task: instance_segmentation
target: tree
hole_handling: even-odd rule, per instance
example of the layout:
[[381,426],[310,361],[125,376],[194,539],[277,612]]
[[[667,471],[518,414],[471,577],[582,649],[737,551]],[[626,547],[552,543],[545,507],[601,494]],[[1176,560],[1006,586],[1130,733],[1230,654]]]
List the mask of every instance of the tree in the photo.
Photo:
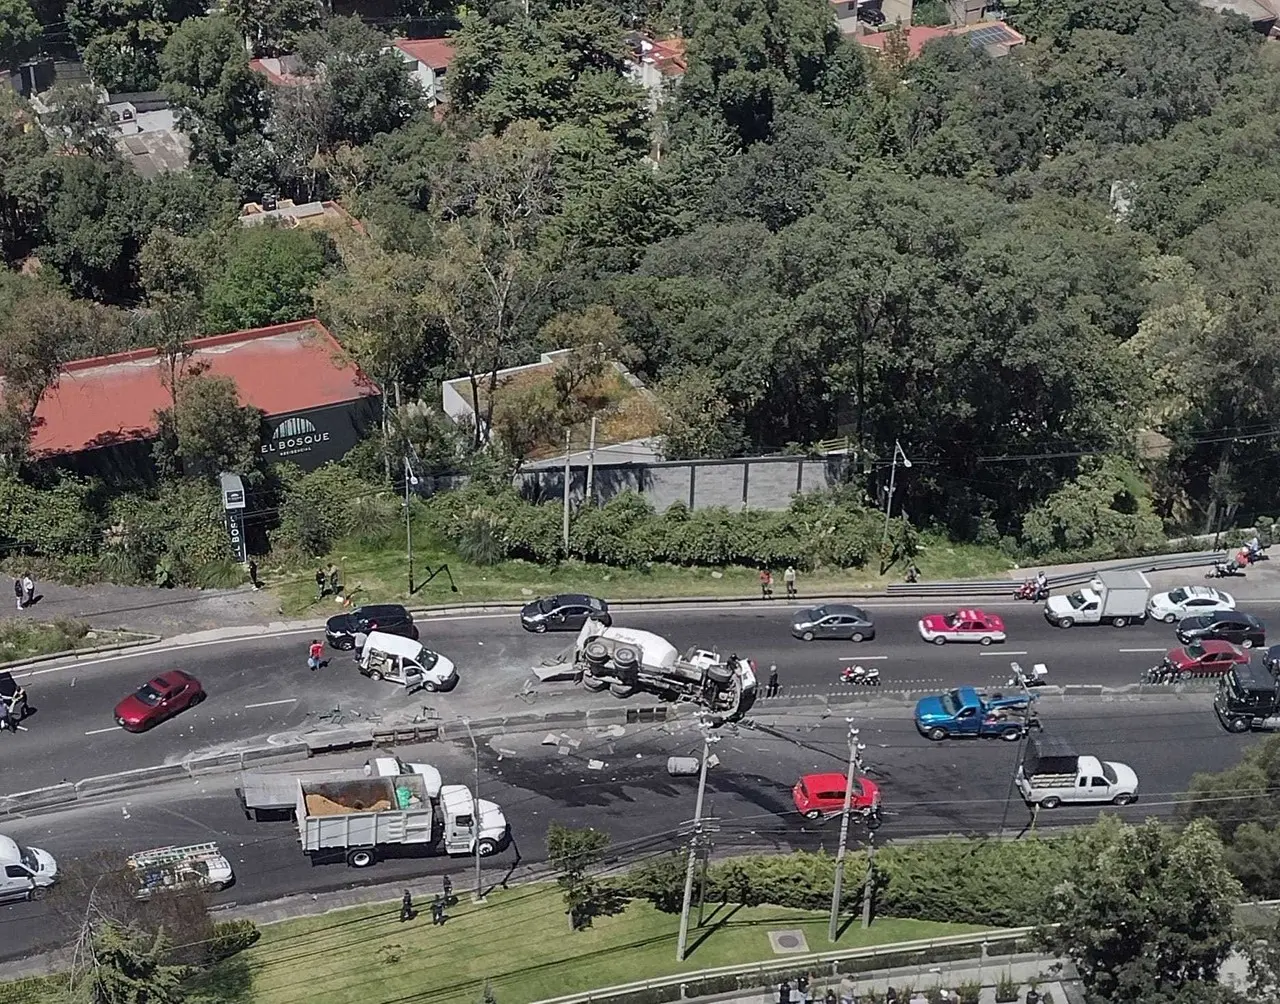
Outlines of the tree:
[[68,151],[104,160],[118,160],[119,155],[116,145],[116,131],[106,107],[93,87],[79,84],[57,83],[44,98],[50,110],[43,118],[44,123],[55,133],[65,138]]
[[92,1004],[178,1004],[183,998],[181,983],[186,972],[185,967],[164,964],[169,942],[163,931],[152,934],[108,920],[90,934],[85,972],[81,978],[72,977],[72,988],[82,987]]
[[174,407],[156,414],[160,432],[155,449],[156,460],[163,471],[177,469],[186,476],[215,476],[223,471],[244,475],[252,474],[259,466],[262,418],[262,412],[255,408],[241,405],[234,379],[201,373],[185,373],[177,381]]
[[270,57],[293,53],[299,36],[319,28],[324,11],[322,5],[315,0],[227,0],[222,9],[225,14],[233,20],[242,36],[248,39],[254,57]]
[[[492,421],[497,374],[510,353],[523,314],[551,280],[547,252],[540,244],[546,222],[554,210],[556,193],[552,176],[550,137],[531,123],[517,123],[500,137],[484,137],[470,145],[465,162],[439,199],[437,213],[442,222],[438,251],[428,263],[429,284],[422,303],[448,334],[455,358],[468,374],[476,420],[476,446],[487,440]],[[480,389],[482,379],[487,391],[482,405]]]
[[41,36],[40,23],[28,0],[0,0],[0,66],[13,69],[32,54]]
[[222,268],[210,278],[205,297],[205,327],[211,333],[245,329],[296,320],[314,313],[311,290],[320,280],[330,254],[327,237],[318,232],[263,225],[236,231],[230,235]]
[[662,456],[669,460],[730,457],[739,454],[746,443],[740,420],[735,418],[730,404],[721,396],[712,373],[706,369],[690,368],[673,375],[659,384],[656,391],[664,413]]
[[1164,536],[1161,520],[1153,512],[1149,491],[1135,467],[1118,457],[1104,457],[1099,459],[1087,458],[1081,462],[1082,473],[1025,515],[1023,526],[1023,543],[1033,553],[1059,552],[1104,557],[1145,552],[1158,546]]
[[563,890],[570,930],[575,931],[589,927],[594,917],[602,915],[617,906],[617,896],[589,874],[589,870],[600,863],[610,842],[609,834],[590,828],[574,830],[553,821],[547,831],[548,859],[558,874],[557,882]]
[[261,130],[269,110],[261,76],[250,69],[242,36],[231,19],[217,15],[186,21],[174,30],[160,55],[159,66],[164,92],[180,110],[179,124],[192,140],[194,158],[225,174],[231,170],[234,163],[261,144]]
[[1087,991],[1113,1002],[1147,1001],[1151,994],[1172,994],[1197,983],[1213,983],[1232,946],[1233,912],[1241,888],[1226,866],[1221,842],[1208,823],[1194,822],[1181,832],[1173,832],[1154,819],[1134,827],[1109,818],[1091,828],[1079,859],[1092,865],[1058,887],[1050,914],[1059,922],[1039,935],[1049,948],[1074,962]]
[[197,0],[70,0],[66,8],[66,22],[72,38],[81,52],[86,69],[95,83],[113,93],[155,90],[160,81],[158,59],[169,35],[180,22],[205,14],[205,5]]
[[597,384],[612,370],[613,364],[630,365],[636,353],[625,338],[622,320],[610,306],[593,305],[582,310],[557,314],[541,328],[540,336],[549,345],[568,352],[558,361],[552,380],[557,412],[563,425],[575,425],[586,420],[605,403],[596,398]]
[[323,183],[331,180],[325,169],[324,155],[329,145],[329,126],[333,114],[332,91],[320,81],[299,81],[273,89],[271,99],[271,115],[266,127],[277,159],[279,175],[283,181],[298,188],[305,199],[312,200]]

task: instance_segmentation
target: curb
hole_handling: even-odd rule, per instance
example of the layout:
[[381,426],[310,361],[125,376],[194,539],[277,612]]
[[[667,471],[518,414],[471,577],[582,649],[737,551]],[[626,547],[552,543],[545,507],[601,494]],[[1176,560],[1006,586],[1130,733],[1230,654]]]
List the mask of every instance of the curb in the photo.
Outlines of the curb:
[[0,670],[15,669],[65,658],[113,653],[157,644],[164,640],[162,636],[146,634],[142,632],[131,631],[128,633],[142,636],[137,640],[87,648],[65,650],[8,662],[0,663]]

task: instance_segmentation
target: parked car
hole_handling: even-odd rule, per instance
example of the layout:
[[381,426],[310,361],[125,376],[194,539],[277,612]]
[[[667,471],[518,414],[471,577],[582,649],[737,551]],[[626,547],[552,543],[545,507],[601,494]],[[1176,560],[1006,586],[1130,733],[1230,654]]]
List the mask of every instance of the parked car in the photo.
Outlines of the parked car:
[[1152,596],[1148,604],[1148,613],[1152,618],[1173,624],[1189,616],[1235,609],[1236,603],[1231,594],[1206,586],[1186,586]]
[[612,625],[612,619],[606,602],[598,598],[582,594],[560,594],[554,596],[537,599],[525,605],[521,611],[521,625],[527,631],[538,633],[567,630],[578,631],[589,620],[598,621],[607,627]]
[[367,635],[373,631],[402,636],[417,640],[420,635],[407,608],[397,604],[374,604],[362,606],[351,611],[329,618],[326,624],[326,640],[331,647],[338,650],[350,650],[354,648],[357,634]]
[[1006,640],[1005,628],[1002,619],[997,615],[974,609],[963,609],[950,614],[930,614],[920,619],[918,627],[923,640],[940,645],[950,642],[976,642],[985,645]]
[[1266,630],[1264,624],[1255,616],[1237,611],[1225,611],[1211,614],[1201,614],[1186,618],[1179,622],[1176,632],[1178,639],[1185,644],[1197,641],[1218,640],[1238,645],[1246,649],[1265,646],[1266,642]]
[[[843,811],[847,779],[844,773],[820,773],[803,775],[793,789],[793,798],[797,811],[808,819],[815,820],[827,815]],[[878,825],[880,814],[881,793],[877,784],[866,778],[856,777],[853,784],[851,810]]]
[[863,609],[850,604],[828,604],[800,611],[795,617],[792,627],[793,636],[805,641],[820,639],[850,640],[857,642],[875,639],[875,627],[870,615]]
[[116,705],[114,711],[115,721],[127,731],[136,732],[146,731],[167,719],[203,701],[207,695],[198,680],[185,672],[174,670],[159,675],[143,685]]
[[1161,665],[1177,679],[1183,679],[1195,676],[1221,675],[1236,665],[1249,664],[1249,655],[1227,641],[1207,640],[1202,642],[1194,642],[1169,651]]

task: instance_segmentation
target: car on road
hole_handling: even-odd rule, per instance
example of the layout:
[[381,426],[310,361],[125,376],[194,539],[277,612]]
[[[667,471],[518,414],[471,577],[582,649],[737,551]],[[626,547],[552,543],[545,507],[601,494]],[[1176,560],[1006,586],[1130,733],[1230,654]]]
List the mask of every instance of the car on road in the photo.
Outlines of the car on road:
[[973,642],[985,645],[1006,641],[1005,625],[999,616],[976,609],[963,609],[949,614],[928,614],[919,621],[919,631],[924,640],[939,645],[951,642]]
[[[831,814],[843,812],[847,781],[846,775],[842,773],[816,773],[802,776],[793,789],[793,798],[797,811],[808,819],[815,820]],[[855,777],[852,790],[851,811],[878,825],[880,814],[881,793],[878,785],[865,777]]]
[[1205,586],[1186,586],[1152,596],[1148,604],[1149,617],[1172,624],[1192,615],[1212,613],[1235,609],[1236,603],[1234,598],[1226,592]]
[[607,627],[611,626],[612,620],[607,603],[601,599],[583,594],[561,594],[534,600],[524,606],[521,611],[521,625],[524,630],[537,633],[549,631],[579,631],[588,620],[595,620]]
[[818,639],[850,640],[856,642],[875,639],[875,626],[869,614],[861,608],[850,604],[827,604],[798,612],[793,620],[792,629],[793,636],[806,642]]
[[355,647],[357,635],[367,635],[375,630],[387,634],[391,634],[418,640],[419,633],[412,616],[406,608],[397,604],[373,604],[359,607],[351,611],[329,618],[326,624],[326,639],[331,648],[338,650],[350,650]]
[[1179,622],[1176,631],[1178,639],[1185,644],[1198,641],[1217,640],[1229,642],[1247,649],[1264,646],[1266,642],[1266,630],[1264,624],[1255,616],[1237,611],[1226,611],[1218,613],[1193,615]]
[[1178,679],[1199,676],[1221,675],[1235,666],[1249,664],[1249,655],[1228,642],[1217,640],[1204,640],[1170,650],[1161,666]]
[[184,672],[175,670],[161,674],[144,684],[117,704],[114,710],[115,722],[127,731],[134,732],[146,731],[173,716],[203,701],[207,695],[198,679]]

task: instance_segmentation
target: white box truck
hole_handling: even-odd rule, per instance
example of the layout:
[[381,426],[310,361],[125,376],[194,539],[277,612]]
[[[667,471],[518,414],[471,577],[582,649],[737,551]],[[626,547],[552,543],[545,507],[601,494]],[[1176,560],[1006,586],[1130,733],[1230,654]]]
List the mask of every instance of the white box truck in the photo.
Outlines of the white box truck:
[[49,853],[38,848],[24,846],[9,837],[0,835],[0,902],[37,899],[56,881],[58,872],[56,860]]
[[1109,570],[1099,572],[1089,585],[1068,594],[1051,596],[1045,602],[1044,615],[1051,624],[1064,629],[1080,624],[1092,624],[1107,623],[1117,627],[1143,623],[1147,617],[1147,606],[1151,591],[1150,583],[1142,572],[1134,570]]
[[[465,785],[442,785],[437,801],[430,798],[422,776],[411,774],[392,778],[373,777],[337,782],[297,781],[296,817],[302,846],[315,864],[342,856],[350,867],[365,868],[388,856],[400,856],[406,853],[469,855],[477,851],[483,856],[495,854],[509,838],[507,820],[497,804],[474,797]],[[474,817],[478,807],[480,818],[477,824]]]
[[1065,803],[1107,803],[1126,806],[1137,799],[1138,777],[1129,766],[1115,762],[1102,761],[1097,757],[1077,754],[1069,745],[1049,737],[1033,737],[1029,740],[1026,753],[1016,772],[1015,780],[1022,797],[1030,805],[1051,809]]

